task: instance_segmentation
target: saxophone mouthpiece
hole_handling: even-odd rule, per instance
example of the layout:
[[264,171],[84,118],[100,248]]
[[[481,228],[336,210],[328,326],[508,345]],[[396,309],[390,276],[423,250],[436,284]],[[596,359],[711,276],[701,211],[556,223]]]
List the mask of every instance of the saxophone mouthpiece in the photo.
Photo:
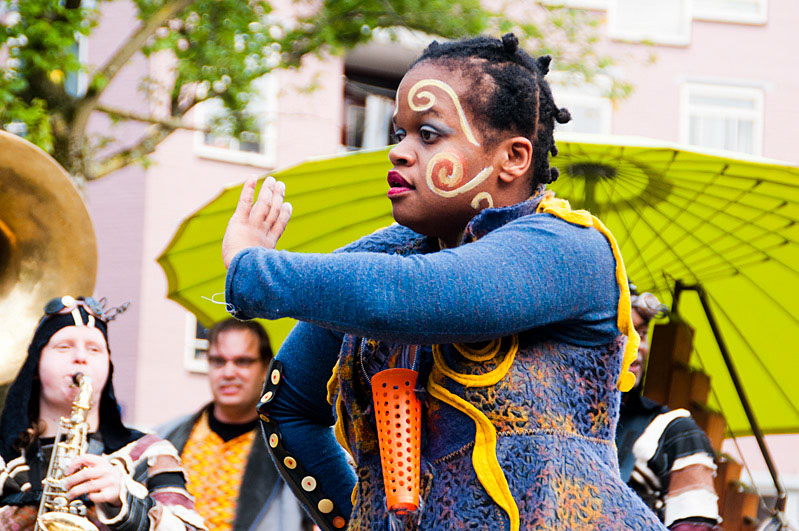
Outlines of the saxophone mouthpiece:
[[77,387],[80,386],[80,381],[83,376],[83,373],[79,372],[77,372],[72,375],[73,386]]

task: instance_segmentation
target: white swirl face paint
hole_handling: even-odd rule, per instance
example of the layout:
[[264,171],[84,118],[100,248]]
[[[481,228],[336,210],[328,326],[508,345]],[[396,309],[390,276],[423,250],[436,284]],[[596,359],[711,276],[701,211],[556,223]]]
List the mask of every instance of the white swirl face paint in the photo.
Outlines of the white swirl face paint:
[[[476,210],[480,210],[483,208],[493,208],[493,198],[490,193],[484,191],[479,193],[475,195],[471,203],[472,208]],[[486,207],[481,207],[480,204],[484,199],[486,202]]]
[[[461,127],[468,140],[476,146],[480,146],[479,142],[475,138],[470,125],[460,102],[457,93],[446,83],[440,80],[434,79],[424,79],[416,83],[410,90],[408,94],[408,103],[410,108],[415,111],[420,112],[428,110],[434,106],[437,101],[436,97],[431,91],[420,91],[425,87],[435,87],[444,91],[451,99],[457,111]],[[414,102],[417,97],[425,101],[421,105]]]
[[[462,155],[457,152],[441,152],[432,157],[427,166],[425,174],[427,184],[431,191],[442,197],[454,197],[472,190],[486,180],[493,172],[493,166],[484,167],[473,177],[469,179],[466,173],[467,169]],[[431,109],[437,102],[437,97],[432,91],[423,89],[430,87],[439,89],[449,96],[454,106],[458,116],[460,126],[467,140],[479,148],[480,144],[476,139],[458,96],[454,89],[445,82],[437,79],[423,79],[414,84],[408,93],[407,99],[410,109],[417,112],[424,112]],[[493,206],[493,198],[486,192],[482,192],[475,197],[471,204],[478,210],[480,201],[487,200],[489,206]]]

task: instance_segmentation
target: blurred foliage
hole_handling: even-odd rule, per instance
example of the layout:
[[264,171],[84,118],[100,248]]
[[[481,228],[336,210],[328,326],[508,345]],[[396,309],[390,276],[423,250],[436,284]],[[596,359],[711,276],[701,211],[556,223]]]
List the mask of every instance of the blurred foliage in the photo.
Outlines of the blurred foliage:
[[[305,56],[343,53],[355,46],[370,40],[376,29],[390,32],[401,27],[450,39],[483,33],[500,34],[512,30],[533,54],[550,53],[557,57],[556,68],[578,73],[583,80],[609,71],[613,61],[596,53],[598,16],[589,12],[520,1],[511,7],[496,5],[490,11],[477,0],[325,0],[291,3],[292,13],[275,14],[270,2],[261,0],[0,0],[0,63],[4,66],[0,75],[0,125],[18,131],[50,153],[78,180],[93,180],[133,163],[143,163],[169,133],[184,126],[183,115],[195,104],[214,97],[221,101],[222,114],[213,121],[214,130],[238,135],[254,127],[254,119],[246,111],[255,91],[254,81],[275,68],[298,67]],[[171,79],[143,79],[141,88],[152,105],[140,113],[107,107],[99,98],[121,69],[139,54],[149,56],[160,51],[173,55],[174,70]],[[85,65],[79,59],[77,41],[96,30],[106,4],[122,1],[135,9],[138,23],[136,28],[118,28],[132,33],[101,65]],[[105,113],[113,123],[131,120],[149,125],[137,144],[121,146],[107,130],[91,134],[88,129],[89,116],[97,112]],[[611,95],[623,95],[630,87],[615,81]],[[514,18],[501,13],[516,13]]]

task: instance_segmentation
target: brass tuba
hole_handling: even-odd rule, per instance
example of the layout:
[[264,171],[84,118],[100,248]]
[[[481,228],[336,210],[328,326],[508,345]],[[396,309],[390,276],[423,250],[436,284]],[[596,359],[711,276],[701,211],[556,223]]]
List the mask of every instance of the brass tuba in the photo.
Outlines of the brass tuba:
[[86,518],[86,506],[79,500],[70,501],[65,497],[66,491],[61,482],[65,476],[65,471],[73,459],[85,453],[88,447],[88,415],[91,408],[92,383],[91,377],[77,372],[73,377],[73,381],[78,388],[78,392],[74,400],[69,418],[61,417],[55,439],[46,477],[43,482],[44,488],[34,531],[98,531],[97,527]]
[[88,295],[93,292],[96,274],[97,252],[93,225],[82,199],[66,172],[53,158],[31,143],[15,135],[0,130],[0,323],[0,385],[13,381],[26,354],[26,350],[45,303],[51,298],[65,294]]

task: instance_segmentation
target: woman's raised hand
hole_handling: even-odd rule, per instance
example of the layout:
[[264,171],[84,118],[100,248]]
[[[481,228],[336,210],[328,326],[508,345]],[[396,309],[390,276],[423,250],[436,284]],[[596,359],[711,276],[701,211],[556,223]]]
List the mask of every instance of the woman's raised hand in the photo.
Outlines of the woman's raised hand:
[[222,253],[225,269],[229,267],[231,261],[238,252],[248,247],[263,247],[267,249],[274,249],[278,240],[282,235],[291,216],[292,208],[290,203],[284,203],[285,185],[270,176],[265,179],[257,200],[253,205],[257,177],[250,177],[244,185],[237,207],[228,224],[222,243]]

